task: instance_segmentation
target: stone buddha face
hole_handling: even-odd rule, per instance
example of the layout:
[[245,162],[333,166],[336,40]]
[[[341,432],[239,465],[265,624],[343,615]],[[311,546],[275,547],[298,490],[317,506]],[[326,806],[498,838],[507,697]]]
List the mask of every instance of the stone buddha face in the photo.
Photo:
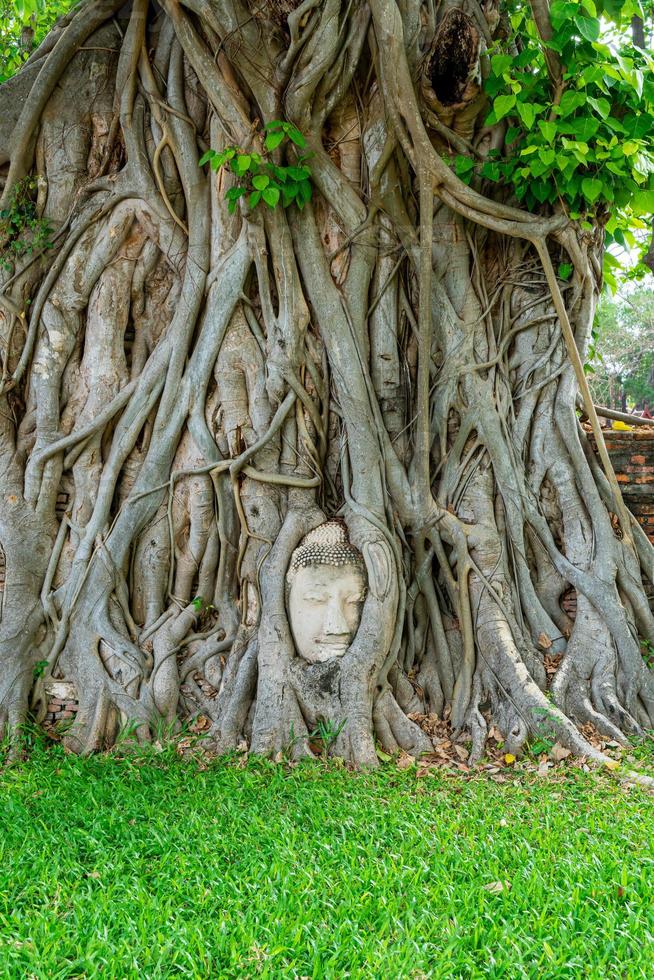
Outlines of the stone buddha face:
[[367,585],[365,567],[361,554],[348,542],[345,528],[339,521],[328,521],[308,534],[293,554],[287,576],[287,603],[290,626],[298,654],[309,663],[319,663],[344,655],[358,629]]

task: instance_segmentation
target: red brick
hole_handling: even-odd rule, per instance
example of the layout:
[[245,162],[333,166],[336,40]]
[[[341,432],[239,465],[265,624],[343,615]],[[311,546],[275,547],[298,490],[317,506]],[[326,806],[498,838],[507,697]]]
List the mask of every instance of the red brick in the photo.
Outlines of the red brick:
[[617,481],[620,483],[629,483],[630,481],[629,476],[626,474],[617,473],[619,474],[616,474]]
[[631,456],[631,462],[635,464],[646,464],[646,457],[641,454],[635,454]]

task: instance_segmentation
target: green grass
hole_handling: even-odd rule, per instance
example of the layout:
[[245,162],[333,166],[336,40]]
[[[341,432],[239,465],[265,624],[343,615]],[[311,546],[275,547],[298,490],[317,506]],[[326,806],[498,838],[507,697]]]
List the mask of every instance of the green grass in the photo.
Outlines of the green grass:
[[[252,761],[245,769],[220,761],[204,770],[167,752],[120,760],[110,756],[82,760],[38,747],[30,764],[0,772],[0,977],[52,980],[77,977],[134,978],[192,977],[431,978],[651,978],[654,974],[654,799],[639,789],[624,790],[612,776],[569,771],[548,781],[515,772],[508,783],[439,775],[417,779],[414,771],[359,774],[317,764],[292,769]],[[510,881],[511,888],[495,895],[483,886],[496,881]]]

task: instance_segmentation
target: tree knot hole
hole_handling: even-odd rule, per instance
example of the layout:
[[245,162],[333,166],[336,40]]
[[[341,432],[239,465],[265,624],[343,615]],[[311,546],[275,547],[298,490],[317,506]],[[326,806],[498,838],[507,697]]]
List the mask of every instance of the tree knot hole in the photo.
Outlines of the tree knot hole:
[[[444,106],[452,106],[466,102],[475,97],[478,91],[477,77],[479,70],[480,35],[472,21],[463,11],[457,8],[449,11],[442,20],[434,39],[431,54],[427,60],[426,69],[427,78],[439,102]],[[475,81],[473,90],[469,90],[470,82]]]

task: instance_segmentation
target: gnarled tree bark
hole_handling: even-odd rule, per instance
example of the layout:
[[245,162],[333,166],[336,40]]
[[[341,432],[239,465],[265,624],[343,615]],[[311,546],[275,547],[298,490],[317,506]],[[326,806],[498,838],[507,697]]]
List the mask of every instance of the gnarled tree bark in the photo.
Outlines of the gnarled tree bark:
[[[610,466],[593,458],[574,409],[599,286],[601,229],[584,233],[560,213],[529,214],[515,207],[506,189],[461,184],[446,159],[461,150],[480,158],[502,146],[503,129],[487,130],[480,68],[499,26],[497,3],[424,3],[419,0],[183,0],[90,0],[74,11],[18,77],[0,89],[0,108],[5,205],[26,175],[38,175],[40,215],[54,228],[54,248],[21,255],[3,268],[0,298],[0,543],[6,566],[0,625],[0,724],[15,731],[30,714],[43,714],[38,663],[76,685],[80,712],[66,740],[80,753],[102,749],[129,723],[145,741],[159,725],[203,712],[216,750],[229,752],[245,740],[255,753],[310,755],[310,734],[322,720],[339,732],[329,750],[357,764],[376,765],[376,744],[417,754],[431,747],[420,717],[448,714],[456,731],[468,730],[478,759],[492,723],[516,752],[530,733],[546,734],[580,753],[602,759],[578,729],[587,722],[618,741],[653,725],[654,682],[641,657],[639,636],[654,642],[654,622],[642,582],[654,580],[654,550],[623,506]],[[295,654],[285,608],[284,579],[291,554],[304,534],[334,514],[343,517],[366,562],[369,588],[358,633],[344,658],[308,665]],[[274,120],[290,120],[308,140],[314,195],[308,206],[228,210],[223,197],[234,177],[197,166],[206,147],[262,151],[263,125]],[[571,623],[559,601],[572,584],[578,595],[578,617]],[[569,284],[559,283],[552,270],[563,255],[575,268]],[[544,652],[562,661],[548,688]]]

